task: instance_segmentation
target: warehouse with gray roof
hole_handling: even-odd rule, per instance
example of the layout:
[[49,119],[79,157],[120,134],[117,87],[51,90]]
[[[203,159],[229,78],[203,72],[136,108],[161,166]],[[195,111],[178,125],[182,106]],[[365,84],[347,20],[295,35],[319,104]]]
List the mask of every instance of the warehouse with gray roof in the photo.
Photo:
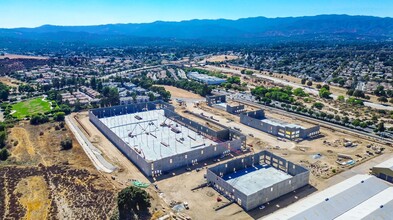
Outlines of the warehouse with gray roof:
[[262,219],[271,220],[279,220],[283,219],[296,220],[312,220],[316,219],[320,220],[345,219],[392,219],[393,213],[393,190],[392,185],[371,175],[359,174],[317,193],[310,196],[272,214]]

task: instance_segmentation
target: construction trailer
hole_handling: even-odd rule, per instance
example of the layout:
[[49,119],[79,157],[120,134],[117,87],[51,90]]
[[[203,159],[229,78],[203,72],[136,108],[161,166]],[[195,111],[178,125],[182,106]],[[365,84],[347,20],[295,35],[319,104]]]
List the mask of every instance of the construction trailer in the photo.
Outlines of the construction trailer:
[[231,129],[222,128],[214,130],[206,126],[184,117],[176,113],[173,106],[162,101],[155,101],[153,102],[134,104],[95,109],[89,111],[89,119],[117,148],[147,176],[158,176],[166,173],[174,169],[191,166],[208,159],[221,157],[232,152],[239,153],[245,145],[246,137],[241,133]]
[[238,203],[243,208],[248,211],[304,186],[309,183],[309,171],[305,168],[284,159],[268,151],[263,151],[241,158],[234,159],[225,163],[208,168],[206,176],[208,183],[215,189],[231,201]]
[[318,125],[307,128],[296,124],[287,123],[276,119],[272,119],[266,118],[263,110],[258,110],[239,114],[241,123],[265,132],[276,136],[292,140],[312,138],[318,136],[320,133],[320,126]]

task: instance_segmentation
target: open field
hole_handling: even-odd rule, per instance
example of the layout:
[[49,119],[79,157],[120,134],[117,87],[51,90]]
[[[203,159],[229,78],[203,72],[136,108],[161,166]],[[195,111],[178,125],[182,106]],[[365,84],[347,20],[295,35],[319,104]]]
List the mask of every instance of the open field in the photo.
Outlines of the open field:
[[11,54],[5,54],[4,56],[0,56],[0,59],[6,59],[4,58],[15,59],[37,59],[42,60],[49,59],[48,57],[34,56],[23,55]]
[[168,86],[156,85],[162,87],[163,87],[168,91],[171,93],[171,98],[174,99],[178,98],[193,99],[203,99],[203,97],[199,95],[183,89],[177,88],[172,86]]
[[206,61],[211,62],[221,62],[231,60],[237,59],[240,57],[233,55],[214,55],[216,56],[212,56],[206,59]]
[[30,116],[37,113],[42,113],[49,112],[51,109],[51,103],[48,101],[44,100],[40,97],[41,98],[37,98],[17,103],[12,106],[12,110],[14,110],[13,116],[15,116],[19,119],[22,119],[28,116]]
[[13,87],[17,87],[22,84],[24,83],[20,81],[9,77],[0,77],[0,82],[8,86]]
[[0,163],[0,197],[4,208],[0,209],[0,219],[62,219],[67,218],[76,219],[80,218],[97,219],[104,219],[109,217],[115,205],[115,195],[116,189],[110,181],[96,170],[74,138],[73,139],[73,149],[66,151],[60,151],[60,141],[66,137],[74,137],[66,127],[57,131],[54,127],[59,125],[52,123],[36,126],[30,125],[26,122],[22,122],[9,130],[9,148],[11,155],[8,161]]

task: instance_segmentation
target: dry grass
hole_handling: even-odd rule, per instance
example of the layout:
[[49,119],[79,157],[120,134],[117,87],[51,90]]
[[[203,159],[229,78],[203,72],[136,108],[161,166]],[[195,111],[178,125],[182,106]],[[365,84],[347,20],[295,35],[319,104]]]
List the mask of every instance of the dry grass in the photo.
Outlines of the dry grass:
[[0,59],[6,59],[4,58],[15,59],[33,59],[42,60],[49,59],[48,57],[34,56],[21,55],[13,54],[5,54],[4,56],[0,56]]
[[21,180],[16,187],[15,193],[20,194],[19,201],[26,210],[25,219],[32,219],[30,220],[39,219],[47,219],[50,205],[49,193],[48,186],[45,180],[42,176],[32,176]]
[[193,93],[183,89],[178,88],[171,86],[165,86],[157,85],[163,87],[168,91],[171,93],[172,100],[174,98],[181,98],[198,99],[203,99],[203,97],[199,95]]
[[0,82],[8,86],[13,87],[17,87],[21,84],[22,84],[24,83],[20,81],[9,77],[0,77]]
[[237,59],[240,57],[233,55],[215,55],[217,56],[212,56],[207,59],[208,62],[220,62],[232,60]]

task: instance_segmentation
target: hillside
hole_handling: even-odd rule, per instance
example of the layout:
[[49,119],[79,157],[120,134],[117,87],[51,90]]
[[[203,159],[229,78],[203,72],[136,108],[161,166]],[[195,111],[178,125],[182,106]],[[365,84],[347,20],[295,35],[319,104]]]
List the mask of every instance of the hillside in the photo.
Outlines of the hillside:
[[186,43],[198,41],[207,42],[238,43],[259,43],[269,41],[293,41],[316,40],[390,40],[393,35],[393,18],[385,18],[366,16],[328,15],[320,15],[318,16],[274,18],[257,17],[234,20],[219,19],[215,20],[193,20],[177,22],[169,22],[159,21],[151,23],[133,24],[111,24],[91,26],[62,26],[46,25],[35,28],[0,29],[0,47],[8,48],[16,43],[22,47],[28,47],[32,43],[41,43],[45,40],[45,44],[67,42],[75,42],[99,45],[129,45]]

